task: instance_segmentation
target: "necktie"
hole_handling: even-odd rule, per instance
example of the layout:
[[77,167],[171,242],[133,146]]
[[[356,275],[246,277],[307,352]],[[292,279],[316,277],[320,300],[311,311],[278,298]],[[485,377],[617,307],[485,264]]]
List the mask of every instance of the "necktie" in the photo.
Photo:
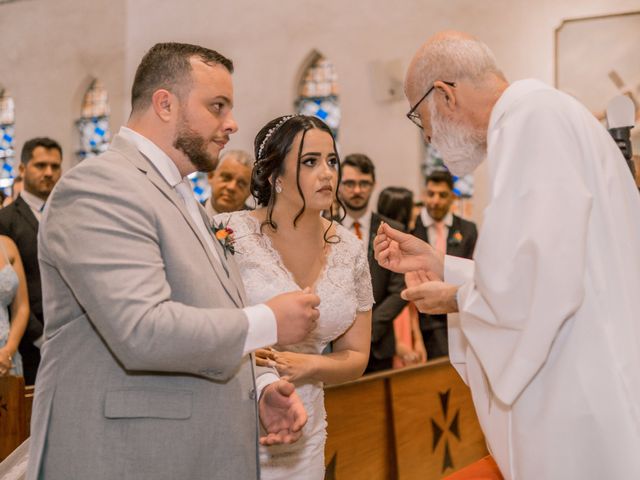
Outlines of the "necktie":
[[228,274],[227,268],[218,255],[214,245],[212,236],[201,215],[193,192],[187,180],[184,179],[174,187],[176,191],[182,199],[190,216],[205,240],[211,252],[215,258],[223,267],[226,273]]
[[354,221],[353,225],[354,231],[358,239],[362,240],[362,232],[360,223],[358,221]]
[[436,232],[436,236],[434,248],[438,251],[446,254],[446,244],[445,227],[443,222],[437,222],[434,224]]

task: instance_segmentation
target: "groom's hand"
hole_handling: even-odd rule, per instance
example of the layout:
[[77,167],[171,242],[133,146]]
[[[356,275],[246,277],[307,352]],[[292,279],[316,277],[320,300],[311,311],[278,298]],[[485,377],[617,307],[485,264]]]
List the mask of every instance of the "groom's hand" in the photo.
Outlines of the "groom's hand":
[[296,441],[302,436],[302,428],[307,420],[307,414],[301,401],[297,394],[293,385],[285,380],[280,380],[265,387],[259,401],[259,414],[261,422],[267,434],[260,438],[260,445],[288,444]]
[[275,315],[277,326],[277,341],[278,345],[287,345],[300,342],[315,328],[319,313],[317,308],[320,303],[320,298],[311,292],[307,287],[304,291],[291,292],[279,295],[267,301],[266,305],[271,308]]

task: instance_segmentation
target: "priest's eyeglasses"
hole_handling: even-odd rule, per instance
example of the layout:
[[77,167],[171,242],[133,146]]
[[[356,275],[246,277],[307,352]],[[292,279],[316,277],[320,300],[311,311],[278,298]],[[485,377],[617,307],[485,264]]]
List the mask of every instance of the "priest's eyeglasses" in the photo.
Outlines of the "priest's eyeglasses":
[[[416,113],[416,110],[419,106],[435,88],[435,85],[432,85],[427,91],[410,110],[406,115],[409,120],[422,130],[423,128],[422,121],[418,113]],[[456,83],[454,82],[443,81],[441,82],[451,87],[456,87]]]

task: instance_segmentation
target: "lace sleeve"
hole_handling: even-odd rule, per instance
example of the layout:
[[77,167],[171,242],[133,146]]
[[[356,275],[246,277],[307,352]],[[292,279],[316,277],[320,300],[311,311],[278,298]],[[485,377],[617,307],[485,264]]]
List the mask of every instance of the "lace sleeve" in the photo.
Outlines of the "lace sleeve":
[[356,292],[357,306],[357,312],[363,312],[371,310],[374,302],[369,264],[365,253],[362,248],[357,248],[357,252],[356,257],[354,273],[354,283]]

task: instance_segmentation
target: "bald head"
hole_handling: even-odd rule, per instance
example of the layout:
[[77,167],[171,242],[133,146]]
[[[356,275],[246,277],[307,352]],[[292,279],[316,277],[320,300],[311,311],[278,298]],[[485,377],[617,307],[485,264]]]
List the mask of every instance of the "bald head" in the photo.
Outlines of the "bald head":
[[453,82],[467,81],[479,86],[494,78],[504,80],[504,76],[497,66],[493,55],[489,48],[484,43],[465,33],[456,31],[444,31],[436,34],[427,40],[418,50],[411,61],[405,80],[405,94],[410,98],[425,90],[437,80]]

